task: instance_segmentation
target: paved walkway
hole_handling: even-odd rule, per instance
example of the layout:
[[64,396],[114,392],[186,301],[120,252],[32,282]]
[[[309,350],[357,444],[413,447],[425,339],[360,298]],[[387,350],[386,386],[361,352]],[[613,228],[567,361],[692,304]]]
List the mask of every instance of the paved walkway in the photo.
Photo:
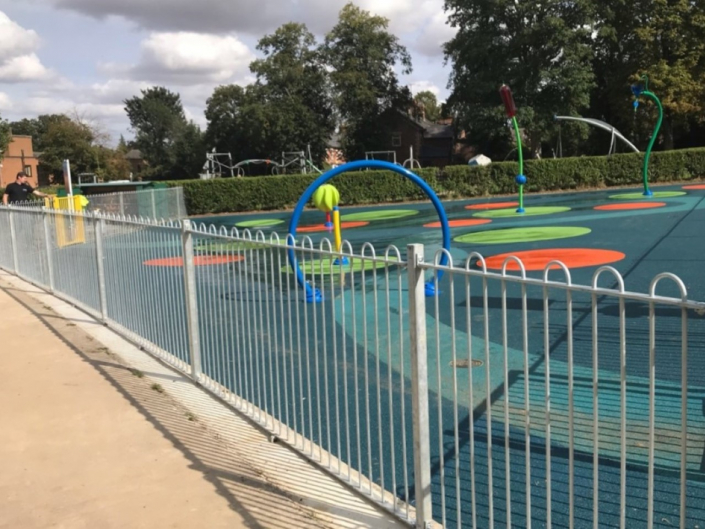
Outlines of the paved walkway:
[[[266,436],[236,416],[227,422],[238,431],[234,444],[171,394],[181,377],[141,371],[127,365],[114,342],[99,341],[85,327],[96,324],[73,308],[69,318],[53,309],[62,302],[0,271],[0,506],[0,528],[221,528],[403,527],[283,446],[266,442]],[[296,476],[300,489],[283,478],[269,479],[267,460],[274,474]],[[181,379],[181,386],[201,391]],[[306,486],[330,493],[307,492]]]

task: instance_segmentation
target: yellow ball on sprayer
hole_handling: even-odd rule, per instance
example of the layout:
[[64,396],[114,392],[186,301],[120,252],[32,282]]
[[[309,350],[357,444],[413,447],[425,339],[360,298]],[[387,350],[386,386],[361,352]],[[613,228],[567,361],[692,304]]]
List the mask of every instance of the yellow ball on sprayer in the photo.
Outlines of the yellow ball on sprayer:
[[340,192],[332,185],[328,184],[324,184],[315,191],[313,195],[313,203],[315,207],[324,212],[328,212],[332,211],[334,207],[338,205],[340,198]]

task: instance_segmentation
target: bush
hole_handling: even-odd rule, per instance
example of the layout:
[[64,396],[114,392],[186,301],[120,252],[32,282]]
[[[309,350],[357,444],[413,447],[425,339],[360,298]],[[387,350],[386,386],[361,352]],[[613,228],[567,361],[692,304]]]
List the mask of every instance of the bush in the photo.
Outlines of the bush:
[[[187,210],[191,215],[261,210],[271,210],[293,208],[307,188],[319,175],[315,174],[301,175],[270,176],[241,178],[227,178],[208,180],[195,180],[167,182],[169,186],[183,186]],[[415,184],[398,174],[387,171],[360,171],[344,173],[334,178],[332,182],[341,192],[341,201],[346,205],[382,203],[424,199],[425,195]],[[432,188],[438,188],[437,170],[433,168],[418,171],[419,176],[426,180]]]
[[[282,209],[292,208],[305,190],[319,175],[295,175],[177,181],[168,182],[168,186],[183,186],[187,209],[190,215]],[[526,160],[524,171],[528,179],[526,189],[529,193],[637,185],[642,183],[643,152],[607,156],[533,160]],[[441,198],[462,198],[517,193],[515,178],[518,168],[517,161],[509,162],[496,162],[484,167],[449,166],[441,170],[430,168],[419,170],[419,174]],[[331,181],[340,191],[342,204],[347,205],[372,204],[419,200],[425,200],[425,194],[408,179],[390,171],[359,171],[340,174]],[[649,180],[652,184],[705,178],[705,148],[652,153],[649,167]]]

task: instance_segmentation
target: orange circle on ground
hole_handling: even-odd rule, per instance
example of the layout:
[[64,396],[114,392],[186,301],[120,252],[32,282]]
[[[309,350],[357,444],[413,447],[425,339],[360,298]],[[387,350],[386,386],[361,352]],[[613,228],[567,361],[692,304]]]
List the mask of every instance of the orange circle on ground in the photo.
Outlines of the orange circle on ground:
[[[456,219],[448,221],[449,227],[463,227],[479,225],[490,223],[492,219]],[[423,227],[428,228],[441,228],[441,221],[436,221],[430,223],[424,224]]]
[[[487,269],[501,269],[505,260],[512,255],[522,261],[527,271],[537,271],[544,270],[548,263],[556,260],[560,261],[569,268],[577,268],[603,265],[619,261],[625,258],[625,253],[611,250],[578,248],[553,248],[546,249],[512,252],[496,255],[486,259]],[[521,269],[514,260],[507,262],[507,270],[517,271]],[[550,269],[558,269],[558,265],[553,265]],[[476,266],[481,267],[479,261]]]
[[[333,231],[332,227],[329,228],[324,225],[326,224],[318,224],[314,225],[303,226],[297,227],[297,233],[299,232],[303,233],[310,232],[314,232]],[[341,229],[361,227],[369,224],[369,222],[363,221],[341,221]]]
[[663,207],[667,205],[666,203],[662,202],[626,202],[624,203],[617,203],[601,205],[593,207],[596,210],[629,210],[646,209]]
[[500,202],[490,203],[476,204],[465,206],[466,209],[475,210],[500,209],[513,207],[519,205],[519,203],[512,201],[510,202]]
[[705,184],[696,184],[692,185],[686,185],[682,187],[683,189],[690,190],[701,190],[705,189]]
[[[238,255],[225,255],[223,256],[214,255],[210,256],[198,256],[194,257],[194,266],[202,266],[219,265],[236,262],[244,260],[244,256]],[[147,266],[168,267],[183,267],[183,257],[170,257],[145,261],[143,264]]]

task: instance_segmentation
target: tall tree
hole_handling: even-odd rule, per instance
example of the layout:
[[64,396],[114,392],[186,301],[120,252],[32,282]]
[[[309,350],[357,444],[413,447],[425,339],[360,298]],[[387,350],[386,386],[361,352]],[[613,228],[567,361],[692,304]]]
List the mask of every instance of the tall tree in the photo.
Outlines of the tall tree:
[[174,164],[171,174],[172,178],[183,179],[194,178],[200,173],[204,163],[206,149],[204,141],[204,135],[199,126],[192,121],[188,121],[180,130],[174,142]]
[[556,113],[577,114],[587,106],[594,79],[591,64],[592,52],[591,48],[592,4],[589,0],[566,2],[558,0],[529,0],[518,2],[503,0],[444,0],[451,25],[459,31],[445,46],[446,57],[452,66],[450,85],[452,89],[450,101],[460,120],[472,139],[495,154],[507,151],[511,137],[498,92],[500,85],[506,82],[512,89],[519,112],[518,118],[528,140],[527,149],[539,153],[542,141],[548,140],[554,129],[553,117]]
[[344,132],[342,145],[347,159],[363,158],[365,150],[371,150],[381,143],[386,135],[380,118],[385,111],[398,110],[407,111],[412,100],[408,88],[400,86],[395,67],[399,68],[404,75],[412,71],[411,58],[405,47],[400,44],[397,37],[388,32],[388,19],[371,14],[349,3],[340,11],[338,23],[326,36],[324,47],[329,65],[332,69],[331,77],[338,109]]
[[705,3],[686,0],[651,0],[640,3],[636,9],[634,4],[625,0],[597,3],[598,13],[595,70],[600,85],[593,95],[594,108],[601,110],[621,131],[634,134],[642,145],[646,143],[655,119],[655,110],[649,102],[641,112],[650,112],[652,119],[635,121],[631,110],[629,85],[637,81],[642,74],[647,74],[650,80],[649,88],[659,96],[664,107],[663,148],[673,148],[676,137],[684,134],[691,123],[702,123],[705,119],[705,38]]
[[218,152],[231,153],[234,162],[251,158],[264,158],[269,157],[265,143],[266,129],[269,125],[265,117],[266,109],[260,102],[261,98],[255,93],[260,90],[255,86],[251,85],[245,88],[237,85],[224,85],[216,88],[211,96],[207,99],[205,114],[208,124],[205,136],[205,142],[208,149],[215,148]]
[[327,143],[335,127],[329,79],[326,69],[325,58],[314,37],[303,24],[287,23],[276,30],[273,34],[265,36],[258,42],[257,49],[263,53],[264,58],[256,60],[249,67],[256,76],[260,102],[270,107],[270,116],[275,119],[268,131],[267,143],[273,154],[283,151],[299,151],[310,145],[314,159],[319,162],[324,158]]
[[10,125],[7,121],[0,118],[0,161],[6,152],[11,139],[11,129]]
[[[184,112],[182,103],[179,95],[163,87],[154,87],[141,91],[141,96],[136,96],[124,101],[126,110],[131,126],[135,133],[135,144],[150,163],[150,178],[173,178],[178,171],[177,166],[177,152],[175,148],[176,140],[180,138],[188,124]],[[205,157],[205,153],[201,153],[201,157]]]
[[205,150],[203,145],[201,132],[197,125],[187,122],[180,95],[160,86],[155,86],[142,91],[141,95],[125,100],[125,110],[135,133],[135,145],[150,164],[146,177],[154,179],[171,178],[196,178],[205,158]]
[[433,92],[426,90],[418,92],[414,97],[415,111],[418,117],[423,117],[430,121],[437,121],[441,116],[441,109],[436,96]]
[[65,123],[72,120],[65,114],[48,114],[46,115],[41,115],[36,118],[28,119],[26,118],[10,123],[10,127],[13,135],[25,135],[33,137],[33,147],[35,151],[43,151],[46,146],[45,136],[50,126],[57,123]]
[[64,119],[55,117],[50,120],[46,120],[48,124],[45,133],[41,136],[42,150],[39,160],[44,169],[54,174],[55,180],[61,176],[63,160],[70,159],[72,171],[76,173],[95,171],[98,165],[98,154],[93,143],[95,138],[93,132],[87,125],[74,121],[64,115]]

